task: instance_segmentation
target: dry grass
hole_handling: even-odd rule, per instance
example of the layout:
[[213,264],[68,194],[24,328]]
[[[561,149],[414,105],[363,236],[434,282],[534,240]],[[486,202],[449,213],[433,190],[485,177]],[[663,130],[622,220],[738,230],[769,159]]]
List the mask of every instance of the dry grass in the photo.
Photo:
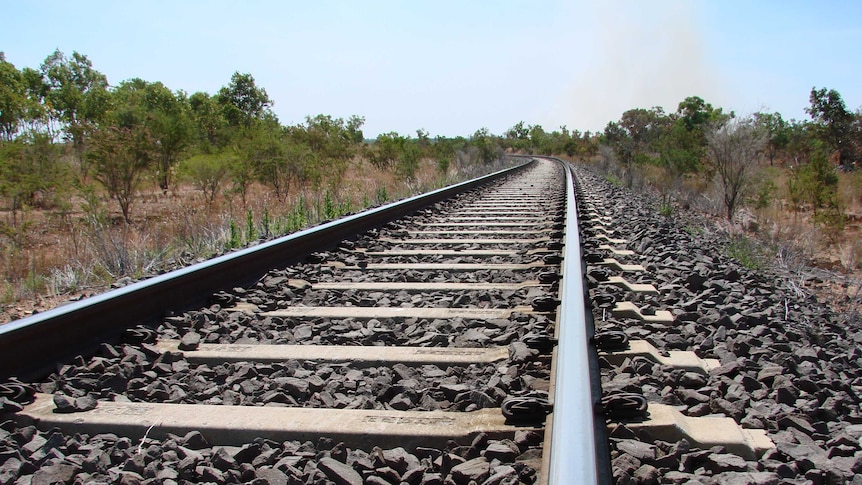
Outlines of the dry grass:
[[276,198],[268,188],[256,184],[250,188],[245,205],[237,194],[226,192],[208,204],[200,192],[185,184],[176,185],[166,196],[153,185],[141,193],[132,206],[132,225],[123,224],[116,203],[101,196],[93,200],[74,198],[68,211],[31,211],[18,215],[15,225],[10,214],[0,214],[5,230],[0,237],[0,268],[4,277],[0,284],[0,323],[56,306],[66,301],[102,292],[110,287],[206,259],[230,249],[246,245],[259,238],[282,235],[330,218],[455,182],[466,176],[463,168],[453,166],[445,177],[439,174],[434,161],[424,159],[413,181],[399,181],[390,171],[379,170],[358,157],[350,165],[343,178],[336,183],[294,190],[282,199]]
[[753,223],[744,227],[771,248],[775,262],[790,275],[785,283],[799,289],[805,288],[814,291],[822,301],[828,303],[847,324],[859,324],[862,304],[862,217],[862,172],[840,173],[837,191],[838,205],[845,218],[842,224],[832,226],[814,221],[812,210],[796,208],[790,202],[787,188],[790,171],[784,168],[772,167],[766,170],[769,179],[775,185],[774,197],[768,205],[752,209]]
[[[761,267],[777,265],[788,275],[785,285],[801,290],[805,288],[815,291],[822,300],[828,302],[848,322],[859,322],[862,305],[862,171],[838,174],[837,196],[839,209],[846,216],[837,224],[817,223],[810,208],[792,206],[787,184],[792,174],[788,166],[760,166],[751,176],[754,190],[731,225],[723,217],[722,190],[716,185],[698,176],[675,179],[659,167],[635,167],[627,169],[619,164],[612,152],[600,149],[601,154],[593,164],[614,183],[635,189],[658,193],[665,200],[672,199],[675,205],[691,208],[708,217],[731,236],[731,246],[754,264]],[[671,214],[674,209],[668,204],[664,204],[657,210]],[[732,244],[751,238],[754,244]],[[810,277],[819,270],[818,277]]]

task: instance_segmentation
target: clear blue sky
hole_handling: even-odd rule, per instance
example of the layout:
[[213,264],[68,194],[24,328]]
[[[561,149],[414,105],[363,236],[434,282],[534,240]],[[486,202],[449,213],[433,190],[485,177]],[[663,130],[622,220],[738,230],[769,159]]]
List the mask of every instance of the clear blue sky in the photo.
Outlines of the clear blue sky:
[[764,109],[781,112],[787,118],[803,119],[812,86],[838,89],[851,111],[862,106],[862,1],[694,1],[530,1],[524,0],[346,1],[107,1],[1,0],[0,49],[15,66],[37,68],[54,49],[85,54],[113,85],[133,77],[162,82],[173,90],[217,92],[235,71],[251,73],[275,102],[274,110],[284,124],[300,123],[306,115],[364,116],[366,137],[389,131],[414,134],[419,127],[434,135],[469,135],[482,126],[499,135],[519,121],[552,129],[562,125],[581,130],[600,130],[628,108],[660,106],[671,112],[686,96],[699,95],[714,105],[745,114]]

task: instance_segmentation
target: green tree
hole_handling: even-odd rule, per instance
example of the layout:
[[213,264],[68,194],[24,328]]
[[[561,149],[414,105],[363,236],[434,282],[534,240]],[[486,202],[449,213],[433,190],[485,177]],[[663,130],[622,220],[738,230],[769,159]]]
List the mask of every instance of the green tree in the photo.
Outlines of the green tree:
[[41,73],[44,80],[46,92],[45,101],[50,110],[49,114],[62,124],[67,137],[71,142],[85,176],[88,170],[84,162],[85,142],[88,134],[103,117],[109,109],[109,95],[107,78],[101,73],[93,69],[91,61],[84,55],[74,52],[71,59],[66,57],[61,51],[57,50],[48,56],[41,66]]
[[616,156],[624,167],[632,165],[636,153],[635,146],[635,141],[626,129],[618,122],[609,122],[604,129],[602,136],[602,142],[613,150]]
[[217,95],[217,100],[222,107],[225,119],[233,127],[250,127],[254,122],[274,117],[270,109],[273,104],[265,89],[257,86],[252,74],[235,72],[232,76],[229,84],[221,88]]
[[[634,165],[652,164],[663,164],[669,152],[667,146],[670,142],[671,131],[674,126],[675,120],[667,115],[661,107],[654,107],[650,109],[637,108],[628,110],[623,113],[619,122],[608,124],[602,136],[602,142],[610,146],[623,166],[628,185],[632,183],[631,174]],[[586,145],[588,141],[579,139],[581,145]],[[686,132],[681,126],[680,131]],[[661,155],[666,155],[664,160]]]
[[293,142],[286,137],[280,126],[274,123],[261,123],[247,133],[243,146],[243,156],[248,160],[257,179],[262,183],[272,188],[278,200],[283,200],[289,193],[292,184],[303,180],[306,167],[314,163],[314,153],[307,145]]
[[417,137],[416,140],[417,147],[420,152],[420,156],[422,156],[430,154],[431,141],[429,135],[428,131],[420,128],[416,130]]
[[787,148],[788,156],[792,157],[790,161],[792,168],[808,162],[809,154],[813,145],[816,140],[812,128],[812,123],[804,120],[802,121],[791,119],[787,124],[787,129],[788,141]]
[[632,140],[633,157],[639,160],[651,160],[657,157],[662,138],[667,136],[673,124],[673,120],[665,113],[662,107],[657,106],[650,109],[634,109],[624,112],[620,121],[620,126],[628,133]]
[[204,92],[196,92],[189,97],[188,102],[190,110],[190,117],[196,130],[197,145],[201,151],[208,153],[224,147],[229,143],[229,137],[226,129],[228,124],[217,98]]
[[357,145],[364,143],[364,137],[362,127],[365,122],[365,118],[357,115],[353,115],[347,120],[346,127],[351,142]]
[[549,144],[550,138],[541,125],[531,125],[529,129],[530,137],[530,154],[551,154],[552,150]]
[[820,89],[812,88],[809,99],[810,105],[806,110],[814,122],[819,136],[829,149],[839,154],[841,165],[850,166],[856,162],[858,158],[855,148],[854,143],[859,134],[854,132],[854,125],[855,117],[846,107],[841,95],[835,90]]
[[0,194],[7,200],[13,216],[13,222],[17,224],[17,212],[28,207],[39,207],[46,208],[58,201],[51,196],[67,192],[63,189],[68,186],[66,166],[60,162],[60,149],[48,134],[30,131],[12,141],[0,142]]
[[674,122],[669,131],[659,140],[661,160],[676,178],[687,173],[697,172],[701,167],[701,161],[705,158],[707,144],[706,135],[706,129],[711,124],[720,124],[733,117],[733,113],[725,115],[721,108],[715,108],[698,96],[691,96],[679,103],[677,111],[674,116]]
[[193,127],[189,114],[188,101],[185,94],[181,91],[174,93],[159,82],[147,84],[146,93],[146,107],[149,112],[148,126],[155,143],[155,151],[157,155],[158,179],[159,186],[164,192],[168,190],[173,167],[192,141]]
[[766,150],[771,166],[774,164],[774,160],[778,153],[786,149],[790,142],[790,136],[788,123],[782,117],[781,113],[765,113],[759,112],[754,114],[754,118],[757,124],[763,128],[768,135]]
[[432,156],[437,159],[437,167],[438,171],[441,175],[445,175],[448,171],[455,155],[455,144],[454,140],[438,135],[434,140],[432,147]]
[[118,201],[125,223],[130,223],[130,207],[139,187],[141,176],[157,156],[153,151],[154,141],[145,125],[139,125],[130,127],[113,127],[96,129],[92,135],[92,147],[88,154],[97,170],[93,177],[104,186],[110,197]]
[[215,154],[199,154],[182,161],[179,165],[180,172],[185,179],[190,181],[197,189],[201,190],[207,203],[212,203],[219,188],[227,177],[230,170],[230,166],[232,161],[230,155],[223,153]]
[[470,139],[470,143],[477,149],[478,153],[479,162],[483,164],[488,164],[499,158],[501,151],[497,138],[490,133],[488,129],[483,127],[475,132]]
[[230,156],[228,166],[230,178],[232,182],[232,192],[240,194],[243,206],[247,206],[247,198],[248,190],[255,178],[255,174],[254,167],[249,159],[246,158],[245,150],[235,146],[231,151],[236,156]]
[[788,189],[791,201],[799,208],[800,204],[809,203],[816,215],[821,208],[838,210],[837,188],[839,179],[834,167],[829,163],[828,154],[828,149],[823,146],[822,142],[815,141],[811,149],[810,162],[800,166],[795,166],[788,182]]
[[24,84],[28,101],[25,114],[23,120],[28,124],[31,131],[36,131],[46,133],[54,139],[54,133],[50,111],[46,102],[46,99],[49,89],[41,71],[27,67],[21,70],[22,80]]
[[148,82],[138,78],[134,78],[122,82],[113,92],[113,107],[110,113],[110,121],[119,126],[129,128],[140,126],[146,127],[154,142],[153,151],[155,155],[154,167],[160,189],[166,192],[169,187],[171,174],[179,158],[189,146],[193,139],[194,126],[189,114],[190,109],[185,95],[182,91],[174,93],[160,82]]
[[527,151],[530,145],[530,128],[522,121],[520,121],[504,133],[504,146],[508,147],[515,151]]
[[304,144],[314,155],[314,159],[322,164],[332,183],[337,186],[347,167],[348,162],[356,152],[357,148],[356,140],[361,134],[361,122],[364,118],[353,116],[346,123],[343,119],[321,114],[313,117],[306,117],[305,123],[288,129],[291,138],[295,143]]
[[368,157],[371,163],[378,168],[388,168],[396,164],[400,153],[404,143],[405,139],[396,132],[383,133],[379,135],[369,150]]
[[403,179],[411,182],[415,180],[416,171],[418,170],[419,162],[422,153],[417,143],[407,140],[401,146],[396,169],[396,175]]
[[21,122],[26,117],[28,100],[25,81],[20,71],[11,63],[6,61],[4,53],[0,50],[0,140],[11,140],[18,133]]

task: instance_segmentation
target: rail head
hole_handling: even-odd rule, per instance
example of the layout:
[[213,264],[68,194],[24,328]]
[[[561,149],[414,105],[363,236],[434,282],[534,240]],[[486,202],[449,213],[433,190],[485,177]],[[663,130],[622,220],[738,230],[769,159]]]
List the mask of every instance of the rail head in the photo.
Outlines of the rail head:
[[26,378],[44,375],[54,370],[56,364],[96,349],[101,342],[116,340],[123,329],[137,324],[148,323],[172,314],[206,304],[208,296],[216,291],[254,282],[271,269],[282,267],[300,261],[313,252],[334,247],[338,242],[428,207],[436,203],[523,169],[532,162],[528,161],[514,167],[365,211],[181,269],[177,270],[0,326],[0,379],[16,376]]
[[557,334],[558,344],[556,353],[553,389],[553,414],[551,420],[551,437],[547,473],[548,485],[581,484],[610,484],[612,480],[608,453],[606,449],[606,427],[603,416],[595,412],[595,405],[601,394],[597,352],[591,341],[594,334],[594,326],[584,279],[585,268],[583,263],[573,174],[570,166],[561,160],[555,159],[566,167],[566,229]]

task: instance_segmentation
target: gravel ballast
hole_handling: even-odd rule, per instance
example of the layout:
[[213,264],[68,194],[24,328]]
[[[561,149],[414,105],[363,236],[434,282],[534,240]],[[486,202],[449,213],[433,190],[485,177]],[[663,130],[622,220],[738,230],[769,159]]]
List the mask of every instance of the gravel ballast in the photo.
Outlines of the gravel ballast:
[[[606,270],[591,267],[591,295],[598,303],[594,311],[598,330],[621,329],[631,338],[647,340],[661,350],[692,350],[703,358],[718,358],[722,366],[703,377],[638,359],[603,369],[603,390],[628,390],[644,394],[649,401],[673,405],[689,416],[722,415],[732,417],[745,428],[765,429],[777,447],[753,462],[717,449],[695,450],[684,440],[677,443],[643,443],[622,425],[611,438],[614,477],[617,483],[758,484],[821,484],[862,483],[862,424],[860,405],[862,393],[862,331],[848,326],[810,294],[801,294],[782,282],[789,277],[778,272],[754,272],[722,256],[720,237],[689,228],[699,226],[697,219],[681,214],[671,218],[660,215],[655,202],[613,186],[582,169],[578,173],[584,190],[601,195],[601,204],[583,204],[613,216],[615,236],[629,240],[625,247],[637,253],[629,261],[646,266],[646,273],[628,276],[629,280],[653,284],[661,294],[654,297],[635,296],[620,289],[597,284]],[[672,311],[676,319],[671,326],[613,319],[609,311],[615,301],[634,300],[642,307]],[[607,255],[597,248],[604,242],[587,240],[584,251]]]

